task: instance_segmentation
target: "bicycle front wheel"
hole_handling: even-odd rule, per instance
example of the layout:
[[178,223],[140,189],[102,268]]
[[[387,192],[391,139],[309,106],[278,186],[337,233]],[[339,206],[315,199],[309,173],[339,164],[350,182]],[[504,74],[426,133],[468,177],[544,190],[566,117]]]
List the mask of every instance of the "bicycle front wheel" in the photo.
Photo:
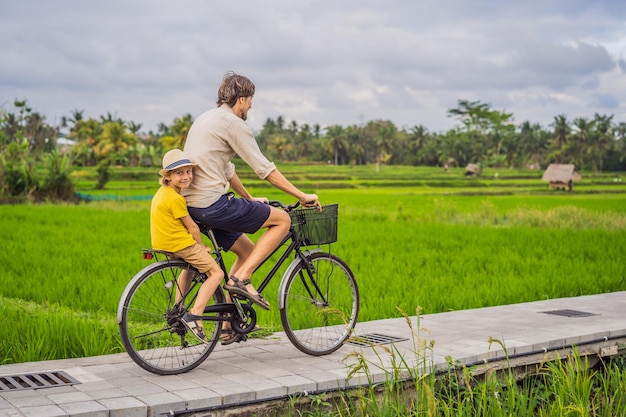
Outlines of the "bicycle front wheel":
[[[163,375],[179,374],[193,369],[205,360],[216,346],[221,328],[221,322],[204,320],[203,323],[209,343],[205,344],[199,341],[180,320],[185,312],[191,309],[201,285],[203,276],[186,262],[182,260],[167,260],[155,263],[143,269],[131,280],[123,294],[118,309],[118,321],[120,333],[123,344],[132,360],[146,370],[153,373]],[[209,303],[224,303],[224,294],[218,289]],[[215,317],[221,315],[214,312]]]
[[356,324],[359,308],[359,292],[353,273],[345,262],[336,256],[329,253],[312,253],[308,258],[308,265],[302,262],[294,268],[282,285],[280,297],[282,304],[280,312],[282,324],[288,338],[301,352],[317,356],[331,353],[339,349],[350,336]]

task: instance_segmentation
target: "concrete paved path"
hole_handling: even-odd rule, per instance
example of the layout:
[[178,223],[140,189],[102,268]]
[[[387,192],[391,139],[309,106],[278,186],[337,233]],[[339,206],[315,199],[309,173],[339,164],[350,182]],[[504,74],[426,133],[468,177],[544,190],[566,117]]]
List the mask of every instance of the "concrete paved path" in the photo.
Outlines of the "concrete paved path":
[[[174,376],[158,376],[145,371],[131,361],[126,353],[78,359],[35,362],[0,366],[0,378],[13,375],[62,371],[77,383],[40,389],[8,390],[0,388],[0,416],[56,417],[61,416],[100,417],[119,417],[174,416],[186,410],[197,410],[199,415],[228,415],[227,411],[242,407],[253,408],[271,400],[286,400],[293,394],[324,392],[366,384],[368,377],[377,382],[386,380],[393,359],[401,356],[408,364],[422,370],[445,368],[448,360],[478,367],[500,366],[504,363],[536,363],[551,353],[577,346],[588,353],[604,356],[616,354],[626,341],[626,292],[612,293],[434,314],[359,323],[356,330],[357,339],[330,355],[319,357],[309,356],[295,349],[281,332],[266,339],[252,339],[247,342],[224,347],[219,345],[206,362],[191,372]],[[370,364],[370,374],[358,373],[347,379],[351,368],[360,358]],[[379,341],[385,344],[373,348],[367,341]],[[489,343],[491,337],[501,342]]]

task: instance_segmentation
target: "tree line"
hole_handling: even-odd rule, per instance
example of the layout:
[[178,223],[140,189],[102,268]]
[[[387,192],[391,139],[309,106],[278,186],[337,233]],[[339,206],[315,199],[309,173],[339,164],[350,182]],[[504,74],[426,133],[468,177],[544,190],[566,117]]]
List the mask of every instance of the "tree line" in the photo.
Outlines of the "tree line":
[[[626,123],[613,121],[613,115],[595,114],[591,117],[581,117],[570,120],[563,114],[554,116],[552,123],[546,127],[527,121],[515,125],[513,114],[494,109],[488,104],[477,101],[459,100],[456,107],[448,109],[447,115],[459,123],[447,132],[432,132],[422,124],[408,128],[395,126],[390,120],[372,120],[362,124],[321,126],[288,122],[282,116],[267,119],[256,136],[261,149],[271,160],[331,163],[335,165],[353,165],[374,164],[440,166],[464,166],[470,163],[478,163],[485,167],[545,168],[549,163],[572,163],[581,171],[626,170]],[[74,193],[69,174],[75,166],[96,166],[98,174],[97,188],[103,188],[108,180],[112,166],[159,166],[163,153],[172,148],[182,148],[193,119],[190,114],[177,117],[168,125],[160,123],[156,132],[142,133],[140,124],[107,114],[97,118],[85,118],[83,110],[74,110],[56,125],[48,123],[45,116],[33,110],[25,100],[15,100],[9,109],[0,109],[0,196],[26,195],[34,199],[71,199]],[[62,134],[73,142],[72,146],[59,143]]]

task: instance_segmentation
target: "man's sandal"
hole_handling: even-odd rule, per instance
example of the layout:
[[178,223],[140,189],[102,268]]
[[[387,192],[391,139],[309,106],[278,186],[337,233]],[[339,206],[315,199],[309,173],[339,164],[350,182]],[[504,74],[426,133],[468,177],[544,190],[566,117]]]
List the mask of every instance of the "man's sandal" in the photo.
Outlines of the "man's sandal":
[[247,340],[247,336],[243,334],[236,333],[233,329],[221,329],[221,345],[225,346],[234,343],[244,342]]
[[266,310],[270,310],[270,306],[264,298],[260,293],[253,295],[247,291],[246,286],[251,283],[250,279],[240,280],[234,276],[229,277],[234,283],[234,285],[225,284],[223,288],[233,294],[241,296],[248,299],[262,308]]
[[188,312],[184,314],[181,320],[184,325],[190,330],[197,339],[203,343],[208,344],[209,342],[206,337],[203,326],[198,323],[202,320],[202,316],[197,316]]

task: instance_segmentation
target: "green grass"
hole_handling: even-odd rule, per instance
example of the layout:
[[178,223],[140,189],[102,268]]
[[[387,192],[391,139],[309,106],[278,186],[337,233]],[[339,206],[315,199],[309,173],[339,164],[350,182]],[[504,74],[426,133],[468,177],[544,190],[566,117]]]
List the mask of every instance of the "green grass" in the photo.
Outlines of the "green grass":
[[[356,189],[390,187],[412,188],[418,193],[466,193],[470,192],[497,193],[549,193],[548,185],[541,180],[542,172],[537,170],[507,169],[486,169],[479,177],[464,177],[465,168],[452,168],[445,172],[442,168],[402,166],[381,166],[378,171],[375,166],[335,166],[319,164],[284,163],[279,165],[285,176],[302,187],[315,191],[330,189]],[[158,186],[157,168],[113,168],[111,178],[104,190],[94,190],[97,174],[94,166],[75,171],[72,175],[76,182],[78,191],[96,194],[143,195],[151,195]],[[583,179],[575,184],[574,190],[580,193],[604,191],[626,193],[626,174],[622,172],[596,173],[582,172]],[[271,187],[267,182],[258,178],[251,169],[239,161],[236,161],[238,174],[247,186],[265,191]]]
[[[623,356],[614,357],[592,366],[588,357],[580,354],[576,348],[546,356],[542,362],[532,367],[514,368],[506,357],[503,368],[470,367],[457,363],[452,357],[447,357],[447,366],[432,369],[434,341],[424,336],[420,326],[420,314],[415,320],[404,315],[412,336],[413,352],[402,354],[393,346],[373,345],[374,359],[366,359],[362,352],[355,351],[348,356],[349,377],[360,377],[369,383],[354,390],[325,393],[294,395],[286,406],[276,412],[278,416],[339,417],[384,416],[405,417],[414,416],[459,417],[490,416],[494,417],[527,416],[587,416],[610,417],[621,415],[626,407],[626,369]],[[506,353],[507,347],[501,340],[491,339],[488,343],[500,345]]]
[[0,297],[0,313],[5,323],[12,323],[3,327],[0,348],[2,355],[0,359],[0,364],[35,361],[64,358],[74,358],[108,354],[123,351],[117,339],[117,325],[108,313],[91,313],[77,309],[63,306],[58,303],[53,304],[29,302],[20,299]]
[[[616,361],[602,364],[596,368],[590,367],[587,359],[574,352],[562,360],[558,358],[541,365],[536,374],[519,381],[513,371],[506,370],[499,374],[495,373],[477,377],[467,368],[435,377],[427,374],[414,375],[415,385],[403,384],[396,376],[403,367],[397,366],[391,370],[388,380],[374,388],[373,384],[356,392],[344,393],[332,404],[324,400],[321,407],[319,399],[309,399],[309,408],[313,409],[307,416],[343,417],[368,415],[405,417],[419,415],[454,417],[473,416],[555,416],[602,416],[611,417],[623,414],[626,404],[623,393],[626,388],[626,380],[623,365]],[[290,409],[286,415],[294,415],[301,406]],[[403,364],[397,358],[396,364]]]
[[[472,193],[472,187],[391,186],[398,178],[419,177],[430,179],[450,174],[436,169],[400,167],[384,167],[378,175],[373,169],[343,167],[324,174],[346,177],[355,187],[343,189],[345,180],[337,181],[340,188],[316,189],[323,203],[339,203],[339,240],[330,249],[352,266],[362,295],[360,321],[396,317],[398,309],[411,312],[419,305],[428,313],[597,293],[626,290],[626,266],[622,260],[626,251],[626,194],[619,184],[609,194],[589,186],[589,192],[551,192],[536,178],[538,191],[518,190],[505,195]],[[3,316],[11,319],[12,325],[0,327],[0,339],[5,343],[0,361],[7,363],[118,352],[121,348],[115,321],[116,306],[127,282],[148,263],[141,258],[141,249],[149,246],[149,200],[123,201],[96,201],[74,205],[0,205],[0,238],[4,244],[0,257],[3,273],[0,299]],[[111,183],[100,193],[121,196],[149,196],[159,187],[156,182],[122,180]],[[281,330],[278,309],[267,312],[258,310],[259,323],[266,329]],[[291,202],[288,197],[274,189],[258,187],[255,182],[249,187],[253,194]],[[319,175],[333,167],[323,166],[299,167],[302,176]],[[275,306],[280,273],[263,293]],[[385,186],[363,186],[363,177],[379,175]],[[69,331],[61,325],[74,326],[82,342],[58,335]],[[39,330],[37,349],[28,341],[34,326]],[[498,182],[517,181],[525,172],[510,172],[511,179]],[[256,283],[269,267],[264,266],[253,278]],[[20,309],[20,302],[30,306],[31,316]],[[78,191],[92,192],[88,183]],[[227,265],[232,262],[232,254],[226,254]]]

